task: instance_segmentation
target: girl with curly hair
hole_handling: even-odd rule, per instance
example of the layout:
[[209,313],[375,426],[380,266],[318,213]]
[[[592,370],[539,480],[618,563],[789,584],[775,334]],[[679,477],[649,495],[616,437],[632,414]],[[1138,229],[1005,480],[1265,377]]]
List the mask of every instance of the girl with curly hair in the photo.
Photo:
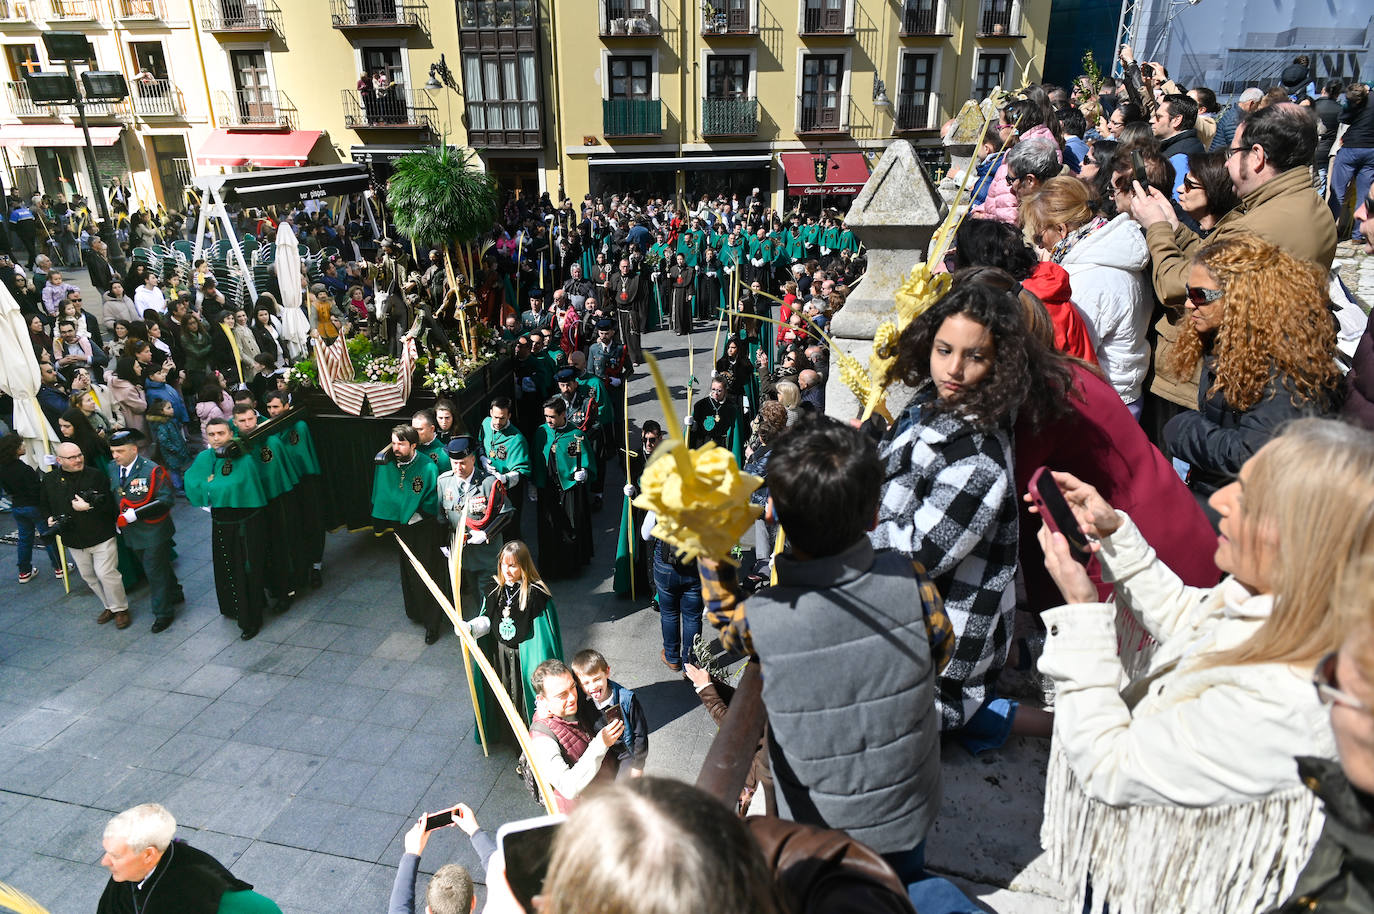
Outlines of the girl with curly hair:
[[1188,482],[1200,500],[1228,483],[1248,460],[1288,421],[1304,416],[1329,414],[1337,406],[1340,375],[1336,362],[1336,328],[1329,311],[1326,272],[1255,236],[1242,236],[1204,247],[1190,268],[1184,322],[1168,366],[1176,376],[1189,377],[1202,362],[1197,411],[1176,415],[1164,428],[1164,452],[1190,465]]
[[1018,544],[1018,507],[1012,467],[1011,425],[1018,414],[1035,427],[1067,408],[1064,393],[1072,388],[1071,372],[1030,335],[1018,296],[1025,294],[1013,277],[999,269],[975,268],[955,273],[952,290],[908,326],[900,339],[893,375],[914,390],[914,398],[879,445],[886,472],[877,525],[870,535],[874,548],[894,548],[919,562],[938,586],[955,631],[953,658],[937,678],[937,702],[944,731],[958,731],[966,747],[975,752],[1000,746],[1010,731],[1017,706],[995,696],[993,688],[1007,658],[1013,620]]
[[1177,377],[1189,377],[1202,363],[1202,378],[1198,390],[1198,410],[1174,416],[1164,427],[1164,452],[1190,465],[1189,485],[1201,500],[1236,476],[1242,465],[1287,422],[1300,416],[1329,414],[1336,406],[1340,373],[1336,365],[1336,327],[1327,308],[1326,272],[1251,234],[1206,246],[1195,258],[1189,273],[1182,329],[1168,364]]

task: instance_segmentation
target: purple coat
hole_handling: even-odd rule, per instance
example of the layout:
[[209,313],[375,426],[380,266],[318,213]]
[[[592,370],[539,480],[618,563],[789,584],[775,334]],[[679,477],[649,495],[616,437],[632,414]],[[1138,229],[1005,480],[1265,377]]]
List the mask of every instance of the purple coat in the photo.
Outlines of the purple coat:
[[1346,374],[1346,399],[1344,407],[1344,418],[1367,429],[1374,430],[1374,334],[1374,320],[1368,324],[1357,346],[1350,371]]

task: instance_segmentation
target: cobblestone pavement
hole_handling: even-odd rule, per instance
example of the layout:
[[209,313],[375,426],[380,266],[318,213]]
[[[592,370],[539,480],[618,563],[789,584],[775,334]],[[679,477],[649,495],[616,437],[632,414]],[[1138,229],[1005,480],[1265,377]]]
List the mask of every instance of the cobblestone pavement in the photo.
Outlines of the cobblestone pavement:
[[[329,536],[323,588],[303,596],[286,615],[269,618],[256,640],[241,642],[234,622],[218,615],[208,557],[209,516],[181,501],[176,508],[178,571],[188,598],[169,631],[153,635],[146,586],[130,595],[135,623],[125,631],[95,624],[99,601],[78,578],[66,597],[40,552],[38,578],[26,585],[15,583],[12,545],[0,549],[0,879],[32,894],[54,914],[93,912],[107,875],[98,865],[102,827],[112,813],[137,803],[159,800],[179,819],[179,836],[213,854],[291,914],[384,911],[403,835],[415,815],[462,800],[473,806],[484,828],[541,812],[514,774],[514,753],[497,745],[486,758],[476,742],[458,642],[451,634],[429,648],[401,610],[394,546],[365,532]],[[945,746],[945,798],[928,850],[932,867],[960,878],[991,910],[1039,914],[1056,908],[1035,868],[1045,763],[1044,745],[1016,742],[990,759],[972,759],[955,745]],[[648,772],[694,780],[715,731],[689,685],[659,663],[659,621],[645,597],[621,600],[609,591],[619,505],[612,498],[596,520],[596,559],[580,578],[554,586],[568,652],[592,645],[608,655],[615,679],[637,690],[653,728]],[[448,861],[477,865],[465,839],[453,828],[434,834],[420,867],[427,874]],[[680,398],[689,367],[687,339],[660,332],[649,338]],[[631,416],[663,418],[643,375],[631,384]],[[709,376],[710,327],[695,333],[690,371]],[[605,490],[618,493],[624,471],[615,469]],[[0,534],[13,531],[13,520],[0,515]]]

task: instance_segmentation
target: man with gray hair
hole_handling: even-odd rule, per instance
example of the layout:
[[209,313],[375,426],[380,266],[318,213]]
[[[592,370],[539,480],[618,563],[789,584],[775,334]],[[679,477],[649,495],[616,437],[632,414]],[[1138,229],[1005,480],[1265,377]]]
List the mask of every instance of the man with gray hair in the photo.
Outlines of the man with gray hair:
[[[252,885],[236,878],[213,857],[182,842],[173,840],[177,822],[161,804],[147,803],[128,809],[111,819],[103,832],[101,865],[112,873],[98,904],[98,914],[218,914],[224,894],[251,891]],[[279,910],[264,898],[254,910]]]
[[1217,119],[1216,130],[1208,151],[1224,150],[1230,146],[1239,123],[1257,108],[1264,95],[1263,91],[1256,87],[1245,88],[1236,103],[1231,106]]
[[1059,151],[1054,143],[1045,139],[1034,138],[1017,143],[1007,152],[1005,178],[1013,193],[1019,200],[1028,198],[1038,192],[1049,179],[1058,175],[1062,168]]

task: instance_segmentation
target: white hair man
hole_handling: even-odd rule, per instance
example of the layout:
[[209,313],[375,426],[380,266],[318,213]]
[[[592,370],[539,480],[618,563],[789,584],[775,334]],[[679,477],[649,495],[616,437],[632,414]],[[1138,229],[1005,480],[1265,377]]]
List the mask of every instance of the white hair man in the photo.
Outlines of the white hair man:
[[183,842],[173,842],[177,822],[164,807],[154,802],[130,808],[111,819],[103,832],[101,865],[112,873],[98,904],[97,914],[121,914],[126,911],[141,914],[214,914],[221,909],[221,897],[227,893],[245,892],[252,889],[251,885],[236,878],[213,857]]

